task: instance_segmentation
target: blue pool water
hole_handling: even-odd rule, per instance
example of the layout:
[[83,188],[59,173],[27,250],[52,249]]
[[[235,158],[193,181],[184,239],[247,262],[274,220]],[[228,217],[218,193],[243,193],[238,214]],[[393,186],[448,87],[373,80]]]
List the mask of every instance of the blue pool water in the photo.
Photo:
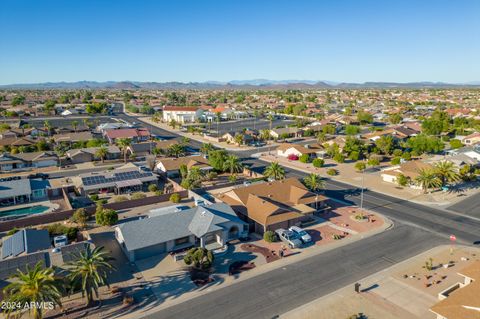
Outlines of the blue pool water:
[[37,205],[39,206],[34,206],[16,209],[11,210],[3,211],[0,212],[0,217],[5,217],[21,215],[28,215],[41,213],[46,211],[50,208],[49,207],[41,205]]

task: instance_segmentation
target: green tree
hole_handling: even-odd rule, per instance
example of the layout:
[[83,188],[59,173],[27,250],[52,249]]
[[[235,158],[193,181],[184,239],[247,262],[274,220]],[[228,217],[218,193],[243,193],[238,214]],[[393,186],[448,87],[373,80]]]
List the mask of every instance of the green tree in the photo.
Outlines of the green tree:
[[116,140],[116,145],[119,147],[123,154],[125,164],[127,161],[127,150],[128,148],[131,144],[131,139],[127,138],[120,138]]
[[360,133],[360,128],[358,126],[352,125],[347,125],[345,129],[345,134],[348,135],[356,135]]
[[72,221],[80,225],[81,228],[85,228],[88,220],[88,216],[86,210],[83,208],[78,208],[74,213],[72,217]]
[[239,173],[243,171],[243,166],[240,161],[240,160],[237,156],[233,155],[228,155],[225,159],[223,169],[224,171],[228,171],[230,174]]
[[461,142],[461,141],[457,139],[453,139],[449,141],[450,145],[450,146],[452,149],[456,149],[460,148],[464,146]]
[[321,175],[313,174],[314,173],[310,174],[303,179],[303,182],[306,187],[312,191],[316,192],[320,190],[321,189],[325,188],[325,184],[324,180],[319,176]]
[[268,178],[271,178],[275,180],[280,180],[285,178],[285,171],[283,167],[278,164],[280,163],[276,162],[272,162],[269,166],[267,166],[263,173],[264,176]]
[[82,296],[87,298],[87,306],[93,305],[92,304],[94,300],[94,294],[98,299],[99,295],[98,290],[103,284],[108,286],[107,277],[107,272],[116,269],[110,262],[114,259],[107,254],[102,246],[97,247],[92,250],[90,245],[86,245],[86,249],[75,254],[74,255],[73,261],[66,264],[69,273],[68,277],[73,283],[72,287],[76,287],[80,286],[82,291]]
[[338,152],[333,156],[333,160],[338,163],[344,163],[345,161],[345,157],[342,153]]
[[174,143],[176,144],[174,144],[170,145],[167,150],[167,154],[170,156],[178,158],[181,156],[183,156],[185,153],[185,148],[183,145]]
[[443,150],[444,146],[443,142],[439,138],[435,137],[431,137],[424,134],[419,134],[419,135],[411,137],[407,140],[407,146],[415,153],[419,155],[426,153],[437,153]]
[[438,107],[431,115],[422,122],[422,132],[428,135],[439,135],[443,132],[447,132],[450,127],[450,122],[451,120],[447,113],[443,111]]
[[224,150],[217,150],[213,151],[209,151],[208,157],[209,165],[215,170],[220,172],[224,170],[225,161],[227,157],[227,152]]
[[364,125],[365,124],[369,124],[373,122],[373,115],[367,112],[363,111],[359,111],[357,114],[357,121],[361,123],[360,124]]
[[202,145],[200,149],[200,152],[204,155],[208,155],[210,151],[212,151],[214,150],[214,146],[210,143],[206,143],[202,144]]
[[[4,290],[5,294],[4,302],[14,304],[21,304],[21,305],[33,303],[37,304],[44,303],[51,303],[55,306],[62,306],[61,299],[62,281],[55,278],[54,272],[54,268],[43,268],[40,261],[32,268],[26,265],[26,271],[22,272],[20,269],[11,277],[12,281]],[[43,318],[44,311],[44,307],[28,307],[28,311],[32,314],[34,319],[39,319]],[[13,314],[20,316],[26,308],[19,308],[11,307],[7,309],[8,315]]]
[[236,134],[234,137],[234,139],[235,143],[239,146],[243,144],[244,140],[244,138],[243,134]]
[[375,141],[375,144],[378,149],[384,154],[389,155],[391,154],[394,148],[394,140],[392,136],[383,135]]
[[265,141],[269,140],[271,136],[270,134],[270,130],[265,129],[260,131],[260,138]]
[[398,113],[392,113],[394,114],[390,114],[388,119],[390,123],[394,124],[398,124],[403,120],[402,116]]
[[98,225],[105,226],[111,226],[115,224],[118,220],[118,214],[115,210],[111,209],[102,209],[99,211],[97,206],[97,211],[95,215],[96,222]]
[[196,247],[190,249],[185,256],[184,260],[187,265],[191,265],[195,268],[203,270],[207,270],[212,266],[214,261],[214,257],[213,253],[205,248],[200,247]]
[[421,169],[418,171],[418,175],[415,179],[415,182],[423,189],[424,193],[427,193],[429,189],[439,187],[442,185],[442,182],[438,177],[433,169]]
[[458,173],[458,169],[454,164],[453,162],[449,161],[441,161],[436,163],[434,167],[434,171],[437,175],[439,178],[441,182],[441,186],[445,186],[447,182],[456,182],[461,179]]
[[104,146],[101,146],[101,147],[97,149],[95,153],[95,157],[100,158],[102,163],[104,163],[104,161],[108,153],[108,149]]

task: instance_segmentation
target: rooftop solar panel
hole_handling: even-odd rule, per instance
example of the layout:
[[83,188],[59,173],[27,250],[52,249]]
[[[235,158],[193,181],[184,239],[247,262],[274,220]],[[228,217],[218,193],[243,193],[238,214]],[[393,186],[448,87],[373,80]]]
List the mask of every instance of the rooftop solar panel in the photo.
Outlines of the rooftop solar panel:
[[11,237],[12,241],[12,255],[15,256],[16,256],[24,252],[25,250],[24,234],[24,230],[20,231],[19,231],[16,233]]

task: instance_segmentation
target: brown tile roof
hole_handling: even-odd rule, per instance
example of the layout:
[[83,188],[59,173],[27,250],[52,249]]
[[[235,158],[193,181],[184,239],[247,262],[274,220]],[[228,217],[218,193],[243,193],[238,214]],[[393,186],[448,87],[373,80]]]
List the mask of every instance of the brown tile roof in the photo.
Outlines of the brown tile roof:
[[165,111],[188,111],[193,112],[198,110],[198,108],[196,107],[190,107],[184,106],[186,107],[178,106],[164,106],[163,109]]
[[[309,191],[298,179],[293,178],[289,178],[284,180],[272,182],[255,184],[245,187],[234,189],[220,196],[221,200],[233,206],[240,205],[246,207],[248,217],[265,226],[301,217],[304,210],[304,204],[314,203],[316,200],[321,201],[328,200],[325,196],[315,194]],[[303,208],[298,210],[296,206]]]
[[476,261],[466,268],[459,272],[459,274],[474,279],[474,281],[468,285],[457,289],[454,291],[446,298],[431,307],[431,311],[448,319],[480,319],[480,261]]
[[168,171],[172,171],[177,170],[179,169],[181,165],[185,165],[189,168],[193,167],[194,166],[202,168],[203,167],[208,167],[209,165],[208,160],[201,156],[188,156],[190,157],[170,158],[165,158],[160,160],[159,162],[163,164],[164,168]]

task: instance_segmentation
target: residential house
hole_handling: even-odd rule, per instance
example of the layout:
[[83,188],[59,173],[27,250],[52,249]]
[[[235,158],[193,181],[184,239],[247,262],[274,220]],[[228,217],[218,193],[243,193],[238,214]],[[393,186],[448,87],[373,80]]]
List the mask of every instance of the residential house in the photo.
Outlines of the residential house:
[[44,167],[57,166],[58,164],[58,156],[54,152],[50,151],[39,151],[37,152],[29,152],[25,153],[11,154],[10,157],[23,161],[23,168],[27,167],[36,168]]
[[160,159],[156,167],[158,171],[164,174],[168,177],[178,177],[180,172],[179,172],[181,165],[186,165],[189,170],[193,167],[197,167],[203,171],[209,171],[213,168],[209,164],[208,160],[202,156],[187,156],[189,157],[171,158],[164,158]]
[[462,269],[457,274],[464,278],[462,282],[459,282],[439,293],[438,297],[440,301],[431,307],[429,310],[435,314],[437,319],[480,319],[480,261],[476,260],[470,265]]
[[72,143],[87,141],[93,139],[93,137],[92,133],[88,131],[83,131],[85,132],[70,132],[66,133],[56,134],[53,137],[54,142],[57,144],[61,143],[65,143],[74,144]]
[[403,175],[408,178],[409,178],[411,182],[410,187],[415,188],[420,188],[412,182],[419,176],[419,171],[423,169],[432,169],[433,165],[425,162],[421,160],[413,160],[409,161],[394,166],[383,169],[381,175],[383,181],[391,183],[397,183],[397,179],[399,175]]
[[454,149],[446,151],[447,154],[452,155],[458,155],[462,154],[468,157],[477,161],[480,161],[480,145],[476,145],[474,146],[463,147],[458,149]]
[[129,124],[128,124],[121,122],[113,122],[111,123],[103,123],[97,126],[96,130],[102,134],[103,135],[104,135],[106,131],[111,130],[122,129],[129,128],[133,127]]
[[157,143],[155,142],[142,142],[140,143],[133,143],[129,146],[127,148],[127,154],[131,155],[134,154],[137,158],[140,157],[144,157],[151,154],[152,152],[156,147]]
[[280,139],[292,137],[297,137],[301,136],[301,132],[302,132],[299,128],[295,127],[286,127],[284,128],[278,128],[270,130],[270,135],[275,139]]
[[30,146],[35,145],[37,141],[34,140],[29,138],[23,137],[18,138],[12,137],[8,137],[10,138],[4,138],[0,139],[0,147],[7,147],[7,146],[11,147]]
[[208,206],[201,206],[179,211],[174,205],[171,212],[167,212],[147,218],[123,223],[115,228],[115,236],[126,256],[132,262],[157,255],[183,250],[187,248],[199,246],[212,250],[223,247],[227,242],[248,236],[248,225],[238,218],[232,208],[223,203],[218,203]]
[[173,120],[179,123],[191,123],[196,121],[201,115],[203,111],[195,107],[168,106],[164,106],[162,112],[163,122],[169,122]]
[[295,156],[299,157],[305,154],[312,158],[312,157],[316,157],[316,155],[317,149],[307,148],[301,145],[288,143],[283,143],[278,146],[276,150],[278,156],[286,157]]
[[480,134],[479,132],[475,132],[475,133],[469,135],[462,138],[461,141],[464,144],[468,146],[470,146],[475,145],[480,143]]
[[218,196],[218,199],[231,206],[241,219],[249,223],[251,231],[262,233],[269,230],[273,231],[280,228],[288,228],[294,225],[299,225],[305,221],[311,220],[313,214],[318,211],[326,209],[327,197],[310,192],[297,178],[289,178],[287,179],[273,182],[253,184],[249,186],[236,188]]
[[[66,156],[68,161],[73,164],[78,164],[82,163],[91,162],[95,160],[102,160],[96,156],[97,152],[100,147],[90,147],[92,148],[71,149],[66,152]],[[106,156],[104,160],[114,160],[119,159],[121,155],[121,151],[117,146],[113,145],[106,146],[107,152]]]
[[224,134],[221,137],[220,141],[224,141],[228,143],[235,144],[237,144],[236,137],[237,135],[241,135],[242,137],[242,142],[243,144],[247,144],[252,142],[254,141],[254,137],[251,135],[241,132],[228,132]]
[[116,129],[108,130],[104,132],[104,137],[110,142],[108,143],[114,144],[117,139],[124,138],[132,140],[133,142],[137,142],[148,141],[150,137],[150,132],[145,128],[125,128],[123,129]]

